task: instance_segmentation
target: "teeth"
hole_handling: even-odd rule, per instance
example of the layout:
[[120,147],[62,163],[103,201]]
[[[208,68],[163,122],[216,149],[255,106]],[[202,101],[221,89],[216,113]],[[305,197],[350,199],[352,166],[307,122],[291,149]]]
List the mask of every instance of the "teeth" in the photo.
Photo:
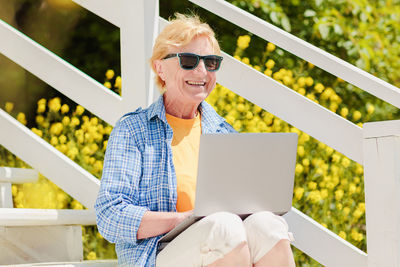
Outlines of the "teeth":
[[205,84],[205,82],[199,82],[191,81],[187,81],[188,84],[191,85],[204,86]]

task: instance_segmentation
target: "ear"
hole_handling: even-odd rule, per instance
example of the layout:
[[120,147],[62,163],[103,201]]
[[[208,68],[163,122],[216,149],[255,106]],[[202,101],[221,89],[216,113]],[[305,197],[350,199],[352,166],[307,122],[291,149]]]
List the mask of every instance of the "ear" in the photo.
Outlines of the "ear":
[[159,77],[164,81],[165,81],[165,74],[163,70],[164,69],[164,65],[162,60],[155,60],[153,64],[154,64],[154,68],[156,71]]

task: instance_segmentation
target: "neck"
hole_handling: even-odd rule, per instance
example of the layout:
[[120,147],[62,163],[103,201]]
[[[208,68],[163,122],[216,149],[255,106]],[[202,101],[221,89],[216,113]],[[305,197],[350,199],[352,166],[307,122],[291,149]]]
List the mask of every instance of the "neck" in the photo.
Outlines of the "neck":
[[185,103],[181,101],[177,98],[170,99],[169,97],[164,94],[163,98],[164,100],[164,104],[166,112],[167,113],[175,117],[181,118],[184,119],[192,119],[196,117],[198,113],[198,107],[200,103]]

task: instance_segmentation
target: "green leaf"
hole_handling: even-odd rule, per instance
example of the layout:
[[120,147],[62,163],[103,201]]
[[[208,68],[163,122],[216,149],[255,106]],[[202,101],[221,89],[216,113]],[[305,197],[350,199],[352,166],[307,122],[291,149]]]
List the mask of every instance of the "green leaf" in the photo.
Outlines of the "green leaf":
[[316,15],[316,12],[314,10],[308,9],[304,12],[304,16],[307,17],[312,17]]
[[281,19],[281,24],[285,30],[289,32],[291,31],[291,27],[289,19],[285,16]]
[[334,32],[339,35],[342,35],[343,33],[343,31],[340,25],[336,24],[334,26]]
[[275,13],[274,11],[270,13],[270,19],[271,19],[273,23],[278,24],[279,24],[279,20],[276,11]]
[[326,24],[320,24],[318,27],[319,31],[321,35],[322,39],[326,40],[329,34],[329,30],[330,30],[328,25]]

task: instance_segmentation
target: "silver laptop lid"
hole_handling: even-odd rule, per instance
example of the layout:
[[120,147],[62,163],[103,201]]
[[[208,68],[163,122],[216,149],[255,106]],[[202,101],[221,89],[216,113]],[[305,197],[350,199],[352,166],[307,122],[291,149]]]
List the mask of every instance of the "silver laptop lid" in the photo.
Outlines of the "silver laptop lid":
[[194,215],[199,216],[205,216],[218,211],[227,211],[238,214],[249,214],[265,210],[271,211],[281,215],[289,211],[292,205],[292,200],[297,148],[297,134],[293,133],[241,133],[239,134],[211,134],[201,135],[200,142],[199,161]]

